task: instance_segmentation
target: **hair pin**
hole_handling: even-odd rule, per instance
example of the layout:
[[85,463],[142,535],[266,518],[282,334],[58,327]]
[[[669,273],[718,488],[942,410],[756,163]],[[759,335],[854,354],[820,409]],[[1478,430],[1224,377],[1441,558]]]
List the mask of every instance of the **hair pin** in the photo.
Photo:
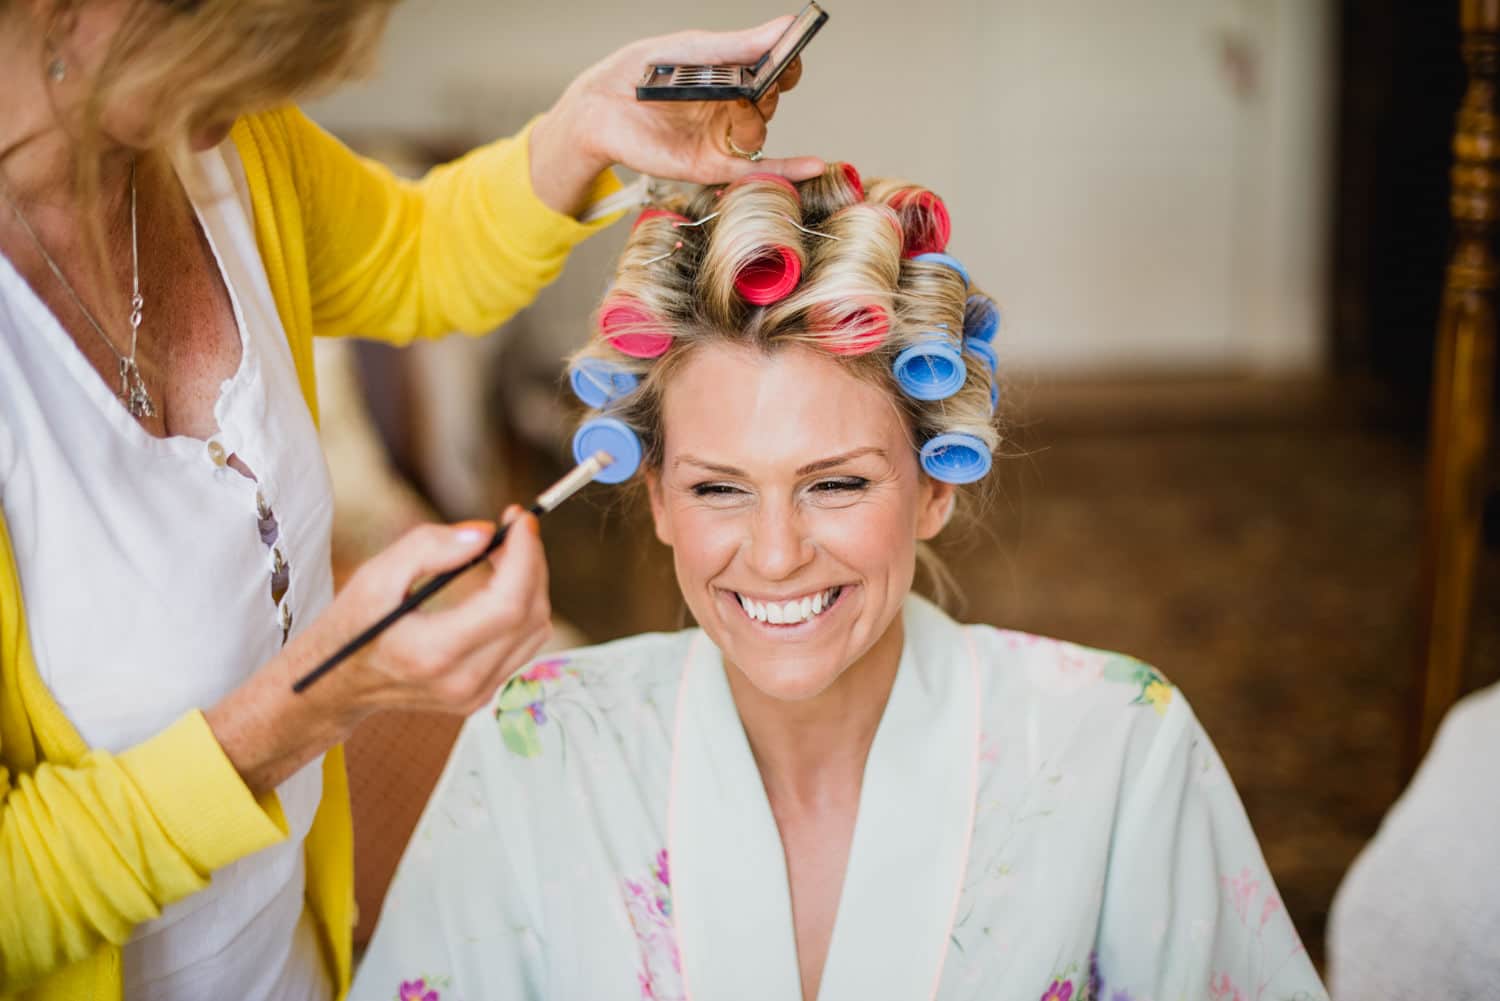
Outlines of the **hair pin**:
[[781,217],[803,233],[809,235],[837,241],[841,241],[843,238],[836,235],[822,232],[804,226],[785,214],[778,213]]
[[690,222],[686,221],[673,223],[674,228],[691,228],[700,226],[716,218],[722,213],[716,211],[695,221]]
[[641,262],[640,267],[647,267],[666,260],[671,257],[684,246],[683,240],[677,240],[671,250],[668,251],[648,260]]

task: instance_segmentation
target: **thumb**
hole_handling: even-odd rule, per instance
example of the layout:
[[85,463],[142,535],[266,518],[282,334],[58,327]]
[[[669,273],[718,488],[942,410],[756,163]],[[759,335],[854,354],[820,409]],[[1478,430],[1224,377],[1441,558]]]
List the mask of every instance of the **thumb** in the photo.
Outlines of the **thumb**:
[[686,31],[658,39],[657,54],[652,58],[653,62],[671,64],[751,64],[770,49],[794,19],[792,15],[784,15],[757,27],[731,32]]

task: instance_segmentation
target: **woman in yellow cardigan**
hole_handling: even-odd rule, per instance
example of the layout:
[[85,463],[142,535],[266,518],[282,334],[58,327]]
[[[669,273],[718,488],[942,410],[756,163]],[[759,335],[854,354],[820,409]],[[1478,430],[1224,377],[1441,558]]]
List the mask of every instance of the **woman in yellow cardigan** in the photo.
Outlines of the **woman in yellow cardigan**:
[[350,819],[339,744],[364,716],[390,705],[464,713],[483,702],[543,639],[548,618],[544,557],[531,521],[495,555],[492,580],[453,608],[411,617],[305,696],[291,696],[288,683],[397,600],[413,581],[476,553],[491,526],[476,524],[419,529],[364,566],[335,600],[328,570],[329,485],[313,431],[312,337],[353,333],[399,342],[498,325],[558,273],[571,247],[595,230],[574,217],[617,187],[610,164],[701,182],[724,181],[754,168],[802,179],[823,169],[816,159],[749,161],[776,106],[637,105],[631,87],[648,61],[744,62],[769,47],[785,21],[734,34],[688,33],[631,44],[589,69],[523,131],[408,184],[350,153],[289,106],[291,100],[357,72],[368,60],[391,4],[373,0],[0,0],[0,574],[0,998],[326,1001],[348,990],[353,913]]

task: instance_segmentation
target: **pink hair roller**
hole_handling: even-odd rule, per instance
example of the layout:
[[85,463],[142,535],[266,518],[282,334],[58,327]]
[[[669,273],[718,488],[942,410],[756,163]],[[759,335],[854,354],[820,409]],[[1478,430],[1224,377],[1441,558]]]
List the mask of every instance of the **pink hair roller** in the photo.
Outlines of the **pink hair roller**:
[[880,305],[872,304],[867,306],[859,307],[847,313],[824,331],[824,348],[832,353],[849,356],[865,354],[877,348],[884,342],[890,327],[887,311]]
[[675,222],[685,223],[690,222],[686,217],[678,213],[663,209],[652,209],[644,210],[632,224],[632,231],[646,221],[655,218],[667,218]]
[[911,258],[926,253],[944,252],[951,237],[951,219],[942,198],[928,190],[900,191],[890,201],[891,206],[901,214],[905,236],[904,257]]
[[859,171],[850,163],[844,162],[839,165],[842,172],[847,181],[855,191],[859,200],[863,201],[865,197],[865,191]]
[[734,280],[736,290],[742,298],[753,305],[762,306],[777,302],[789,295],[796,287],[801,277],[801,261],[791,247],[775,246],[768,248],[750,261],[739,271]]
[[664,354],[671,346],[673,339],[671,335],[661,330],[659,323],[633,299],[624,296],[610,299],[602,308],[599,317],[599,326],[603,337],[614,348],[624,354],[641,359],[652,359]]

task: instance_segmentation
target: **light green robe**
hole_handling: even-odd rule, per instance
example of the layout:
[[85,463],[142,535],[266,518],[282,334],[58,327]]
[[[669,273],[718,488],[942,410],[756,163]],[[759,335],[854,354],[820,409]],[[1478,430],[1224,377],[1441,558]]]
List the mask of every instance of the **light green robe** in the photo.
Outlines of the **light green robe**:
[[[1278,898],[1233,785],[1187,703],[1154,669],[1130,658],[985,626],[960,626],[920,598],[905,605],[906,644],[892,693],[870,752],[844,886],[820,991],[820,1001],[1088,1001],[1324,999],[1325,993]],[[777,829],[730,693],[719,652],[700,630],[637,637],[540,662],[508,683],[494,708],[469,719],[398,872],[352,994],[354,1001],[798,999],[800,990],[785,864]]]

